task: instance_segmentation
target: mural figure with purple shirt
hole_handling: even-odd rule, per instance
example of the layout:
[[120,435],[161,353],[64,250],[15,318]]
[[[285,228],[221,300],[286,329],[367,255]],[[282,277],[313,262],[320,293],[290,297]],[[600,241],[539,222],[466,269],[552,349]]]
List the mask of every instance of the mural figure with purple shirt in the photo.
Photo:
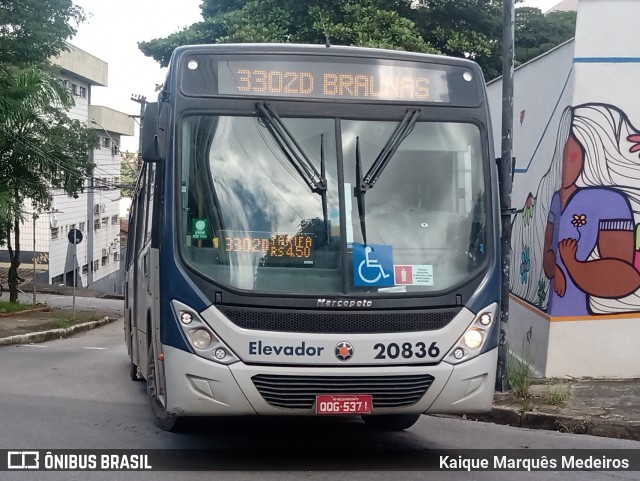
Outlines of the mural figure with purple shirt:
[[521,276],[512,276],[512,293],[548,312],[551,316],[579,316],[621,312],[640,311],[640,274],[637,268],[636,226],[640,220],[640,135],[622,111],[613,106],[595,103],[566,108],[561,118],[554,155],[550,168],[541,181],[536,196],[530,194],[524,207],[514,219],[514,260],[518,262]]

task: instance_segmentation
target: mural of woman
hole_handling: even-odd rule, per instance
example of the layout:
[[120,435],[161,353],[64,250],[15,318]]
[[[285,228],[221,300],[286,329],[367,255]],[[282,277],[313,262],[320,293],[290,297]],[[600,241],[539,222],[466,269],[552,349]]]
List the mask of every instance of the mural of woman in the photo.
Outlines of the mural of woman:
[[[551,316],[575,316],[640,310],[640,274],[634,265],[635,248],[635,226],[640,218],[640,161],[638,154],[640,137],[623,112],[613,106],[601,104],[587,104],[567,108],[561,118],[554,156],[550,169],[541,181],[536,198],[528,198],[525,207],[514,220],[514,247],[527,255],[527,264],[521,264],[520,271],[530,270],[532,275],[516,277],[512,283],[513,293],[546,310]],[[517,286],[517,279],[522,284],[539,275],[537,285]]]

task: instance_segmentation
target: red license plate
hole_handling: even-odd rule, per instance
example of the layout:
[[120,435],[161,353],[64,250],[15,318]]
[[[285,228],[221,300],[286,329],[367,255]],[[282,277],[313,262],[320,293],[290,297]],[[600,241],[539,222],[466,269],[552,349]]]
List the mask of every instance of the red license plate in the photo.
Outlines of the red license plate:
[[367,414],[371,413],[373,408],[371,395],[318,395],[316,398],[316,414]]

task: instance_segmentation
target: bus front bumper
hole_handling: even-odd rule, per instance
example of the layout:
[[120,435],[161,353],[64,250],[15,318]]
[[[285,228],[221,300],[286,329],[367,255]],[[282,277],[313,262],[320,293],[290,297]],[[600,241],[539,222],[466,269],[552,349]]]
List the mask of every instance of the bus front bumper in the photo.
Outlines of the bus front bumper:
[[[497,361],[497,348],[456,366],[444,362],[431,366],[412,366],[322,367],[250,365],[239,362],[229,366],[219,364],[169,346],[163,346],[167,401],[166,411],[184,416],[284,415],[315,415],[315,405],[305,408],[282,408],[268,403],[255,386],[252,378],[257,375],[310,377],[345,376],[378,376],[391,379],[397,376],[416,375],[431,375],[433,380],[423,396],[415,403],[405,407],[376,408],[374,399],[374,414],[406,414],[410,413],[443,414],[466,414],[490,411],[493,400]],[[369,394],[364,392],[351,394]]]

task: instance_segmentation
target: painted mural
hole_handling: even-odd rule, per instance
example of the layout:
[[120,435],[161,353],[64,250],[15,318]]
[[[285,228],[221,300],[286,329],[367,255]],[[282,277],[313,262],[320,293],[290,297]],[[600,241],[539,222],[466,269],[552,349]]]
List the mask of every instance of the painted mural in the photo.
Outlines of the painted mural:
[[549,169],[541,180],[536,195],[529,194],[523,207],[516,214],[513,223],[511,270],[511,290],[513,294],[553,316],[582,316],[640,311],[640,132],[632,125],[624,112],[612,105],[592,103],[566,108],[559,123],[554,154]]

